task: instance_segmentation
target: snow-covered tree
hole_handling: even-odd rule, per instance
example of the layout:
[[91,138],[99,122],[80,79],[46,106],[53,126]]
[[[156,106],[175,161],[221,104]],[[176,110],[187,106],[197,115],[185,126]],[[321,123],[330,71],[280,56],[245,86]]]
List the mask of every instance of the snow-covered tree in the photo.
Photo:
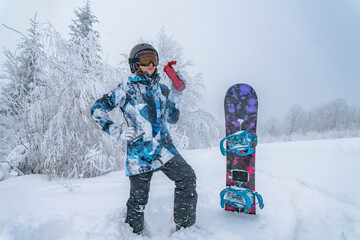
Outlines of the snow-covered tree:
[[[1,124],[6,126],[0,130],[7,130],[6,136],[11,138],[11,148],[7,151],[8,155],[7,159],[12,159],[20,171],[24,173],[37,173],[46,174],[51,177],[91,177],[122,168],[125,153],[125,147],[123,143],[114,142],[105,134],[101,131],[91,117],[90,112],[91,107],[96,100],[118,83],[118,79],[124,79],[117,69],[102,63],[100,55],[101,49],[98,40],[99,34],[91,28],[86,35],[76,32],[70,40],[65,40],[50,24],[41,30],[41,35],[37,35],[36,41],[31,41],[26,37],[15,54],[10,55],[6,64],[7,76],[14,88],[23,90],[22,95],[14,91],[18,96],[26,96],[18,105],[18,100],[11,101],[12,106],[19,105],[20,110],[14,111],[11,105],[2,105]],[[84,21],[86,27],[82,28],[80,24],[75,25],[72,29],[88,29],[88,22]],[[25,76],[33,76],[34,82],[24,80]],[[38,52],[36,46],[41,46],[41,57],[37,57]],[[88,2],[85,9],[87,13],[91,13]],[[26,59],[31,59],[31,64],[26,65]],[[34,20],[34,30],[38,25]],[[16,98],[8,94],[11,100]],[[38,33],[32,29],[31,33]],[[119,115],[114,112],[115,118]],[[81,9],[76,12],[81,14]]]
[[202,74],[197,74],[194,76],[189,73],[187,69],[193,66],[192,62],[184,60],[183,55],[183,49],[173,38],[168,36],[164,30],[161,30],[158,34],[155,44],[154,44],[159,53],[159,65],[158,69],[161,74],[163,80],[168,86],[172,85],[171,81],[162,70],[165,65],[169,62],[175,60],[178,62],[174,67],[176,71],[180,71],[183,77],[186,81],[186,88],[183,92],[182,101],[180,108],[181,112],[179,122],[175,125],[170,125],[169,127],[173,137],[174,142],[177,146],[191,149],[200,148],[204,148],[212,146],[218,142],[219,134],[219,121],[215,115],[204,110],[203,107],[204,102],[201,93],[204,88]]
[[292,135],[292,134],[301,132],[303,128],[302,127],[303,123],[304,124],[305,119],[304,117],[305,113],[303,109],[298,105],[291,105],[289,109],[286,116],[285,121],[285,130],[288,135]]
[[[16,30],[12,29],[22,35],[22,37],[14,53],[8,50],[5,50],[6,59],[4,64],[5,76],[2,76],[10,81],[2,91],[0,124],[5,137],[1,138],[3,149],[6,149],[4,154],[8,154],[14,149],[19,149],[20,144],[29,154],[19,167],[26,172],[30,171],[28,167],[32,157],[34,158],[39,147],[38,143],[44,133],[44,127],[40,122],[42,119],[42,112],[34,108],[38,107],[43,95],[42,91],[45,85],[43,65],[47,60],[43,49],[44,47],[41,41],[43,34],[43,29],[37,20],[35,15],[34,19],[30,19],[30,27],[27,31],[26,35]],[[14,162],[15,166],[19,164]]]
[[[94,102],[105,92],[109,90],[104,83],[109,82],[119,75],[114,69],[102,64],[98,64],[97,57],[88,59],[92,67],[85,72],[83,70],[82,56],[78,50],[78,46],[72,45],[74,48],[63,49],[59,51],[66,51],[64,56],[65,60],[56,59],[57,64],[51,72],[49,76],[51,83],[50,87],[53,92],[51,99],[49,103],[54,114],[51,120],[42,145],[44,160],[42,161],[44,173],[51,176],[74,177],[93,177],[111,171],[118,169],[122,166],[122,161],[124,154],[124,147],[121,143],[113,142],[107,135],[102,133],[94,122],[90,115],[90,109]],[[81,44],[85,48],[97,47],[92,45]]]
[[50,82],[48,87],[52,93],[48,105],[54,115],[51,119],[42,144],[42,155],[41,168],[43,172],[50,176],[73,177],[92,177],[121,168],[123,164],[125,146],[121,143],[114,142],[105,134],[100,131],[90,115],[90,110],[97,98],[101,97],[104,92],[109,91],[117,80],[122,78],[117,70],[101,62],[101,48],[98,41],[99,34],[92,28],[96,18],[91,13],[88,1],[85,7],[75,10],[77,18],[71,27],[72,37],[68,42],[59,37],[52,41],[56,45],[51,56],[51,64],[48,78]]
[[330,130],[343,130],[347,128],[347,124],[348,120],[347,120],[350,116],[349,112],[349,108],[345,100],[341,99],[336,99],[310,110],[309,114],[311,115],[310,120],[312,124],[309,130],[323,132]]
[[347,128],[347,118],[351,115],[347,114],[349,113],[349,109],[348,105],[344,99],[339,98],[332,101],[325,105],[327,109],[328,114],[327,120],[328,128],[330,129],[334,129],[339,130]]
[[[99,22],[96,17],[92,12],[90,6],[90,2],[91,1],[87,0],[84,7],[74,9],[75,19],[72,20],[72,25],[70,25],[70,30],[71,39],[70,43],[77,45],[78,47],[77,51],[80,51],[82,58],[83,67],[85,71],[90,70],[87,68],[92,68],[93,60],[95,58],[97,58],[96,64],[100,63],[101,58],[100,54],[102,50],[99,41],[100,36],[99,32],[95,30],[93,25]],[[92,47],[87,49],[87,46],[91,43]]]
[[350,106],[348,110],[349,111],[348,116],[346,119],[347,120],[346,123],[347,129],[354,130],[360,130],[360,108],[355,106]]
[[19,33],[22,37],[14,54],[9,50],[4,50],[4,54],[6,58],[4,65],[6,74],[5,78],[10,80],[10,81],[5,88],[4,92],[6,95],[8,101],[6,102],[11,109],[15,113],[21,112],[24,107],[23,103],[28,103],[34,100],[30,95],[36,86],[42,85],[41,75],[42,71],[39,65],[39,61],[44,57],[43,46],[41,43],[42,31],[40,24],[36,19],[36,13],[34,19],[30,19],[30,27],[25,35],[18,31],[14,30]]
[[[70,35],[71,35],[73,40],[84,39],[88,38],[89,34],[89,33],[93,33],[99,38],[100,36],[98,32],[99,31],[94,30],[93,26],[94,24],[99,22],[96,17],[91,11],[90,2],[91,1],[87,0],[84,7],[80,8],[76,8],[74,11],[76,18],[72,20],[73,24],[70,27],[71,32]],[[82,44],[79,41],[78,44]],[[100,51],[100,45],[98,45]]]

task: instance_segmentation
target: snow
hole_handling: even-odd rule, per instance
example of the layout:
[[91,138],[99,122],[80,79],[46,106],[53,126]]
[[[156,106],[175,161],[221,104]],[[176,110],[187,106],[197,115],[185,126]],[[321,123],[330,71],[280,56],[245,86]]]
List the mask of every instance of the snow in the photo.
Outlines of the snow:
[[123,171],[114,172],[100,177],[88,179],[48,181],[44,175],[29,175],[10,178],[0,182],[0,239],[111,239],[222,239],[360,239],[360,190],[358,185],[360,168],[360,138],[270,143],[260,143],[257,149],[256,170],[256,189],[264,198],[265,206],[263,210],[257,209],[257,216],[226,212],[220,208],[219,193],[225,186],[225,159],[217,148],[186,151],[182,152],[183,156],[193,167],[197,173],[199,197],[196,226],[176,232],[172,217],[173,193],[173,184],[160,172],[153,175],[149,202],[145,211],[145,230],[143,236],[134,235],[130,227],[124,223],[126,204],[129,192],[129,181]]

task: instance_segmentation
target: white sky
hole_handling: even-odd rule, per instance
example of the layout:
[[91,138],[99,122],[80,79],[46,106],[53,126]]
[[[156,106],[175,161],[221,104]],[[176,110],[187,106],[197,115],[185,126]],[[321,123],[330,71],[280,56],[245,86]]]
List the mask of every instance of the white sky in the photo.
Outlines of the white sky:
[[[232,84],[244,82],[254,86],[259,98],[260,116],[263,120],[276,115],[282,116],[291,104],[298,104],[307,109],[339,97],[343,98],[351,104],[360,105],[360,1],[356,0],[227,0],[155,0],[151,1],[91,0],[91,6],[100,23],[95,25],[101,36],[102,47],[108,58],[108,62],[115,65],[120,61],[120,54],[129,52],[138,41],[140,37],[147,40],[155,40],[157,34],[162,27],[184,48],[184,56],[186,60],[191,60],[196,64],[191,73],[203,72],[206,89],[203,94],[206,102],[205,108],[219,115],[223,120],[223,98],[226,91]],[[60,1],[40,0],[0,0],[0,22],[23,32],[29,27],[29,20],[37,11],[38,21],[42,22],[49,20],[64,37],[68,34],[74,9],[83,6],[84,0],[64,0]],[[0,25],[0,48],[15,49],[19,35]],[[4,62],[4,55],[0,53],[0,61]]]

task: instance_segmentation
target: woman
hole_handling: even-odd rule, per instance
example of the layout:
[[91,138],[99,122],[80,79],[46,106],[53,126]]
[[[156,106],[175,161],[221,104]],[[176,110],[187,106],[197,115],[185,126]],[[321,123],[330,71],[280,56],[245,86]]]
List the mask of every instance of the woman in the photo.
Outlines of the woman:
[[[144,226],[144,210],[148,200],[151,178],[154,172],[160,170],[170,179],[175,182],[174,211],[174,219],[177,230],[193,225],[196,220],[196,206],[197,202],[196,183],[196,177],[193,170],[182,157],[173,144],[166,123],[174,124],[178,121],[180,112],[176,105],[182,100],[178,93],[159,83],[160,77],[157,68],[159,61],[157,51],[149,44],[143,43],[134,46],[129,55],[129,63],[132,74],[126,83],[121,83],[117,88],[96,101],[91,110],[92,117],[111,138],[118,141],[127,141],[126,175],[130,177],[130,196],[127,202],[127,212],[126,221],[133,229],[134,233],[140,234]],[[120,108],[127,123],[127,127],[116,126],[107,113],[116,107]]]

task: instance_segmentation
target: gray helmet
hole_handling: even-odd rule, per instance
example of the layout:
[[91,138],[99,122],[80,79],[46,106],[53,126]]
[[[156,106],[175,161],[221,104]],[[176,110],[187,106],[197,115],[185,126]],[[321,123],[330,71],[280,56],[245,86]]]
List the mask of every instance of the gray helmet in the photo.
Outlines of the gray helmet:
[[136,45],[132,48],[132,49],[129,55],[129,60],[130,68],[132,73],[136,73],[138,71],[139,67],[139,56],[143,55],[142,54],[142,53],[147,54],[149,54],[149,52],[157,56],[158,59],[158,53],[154,47],[150,44],[146,43],[141,43]]

